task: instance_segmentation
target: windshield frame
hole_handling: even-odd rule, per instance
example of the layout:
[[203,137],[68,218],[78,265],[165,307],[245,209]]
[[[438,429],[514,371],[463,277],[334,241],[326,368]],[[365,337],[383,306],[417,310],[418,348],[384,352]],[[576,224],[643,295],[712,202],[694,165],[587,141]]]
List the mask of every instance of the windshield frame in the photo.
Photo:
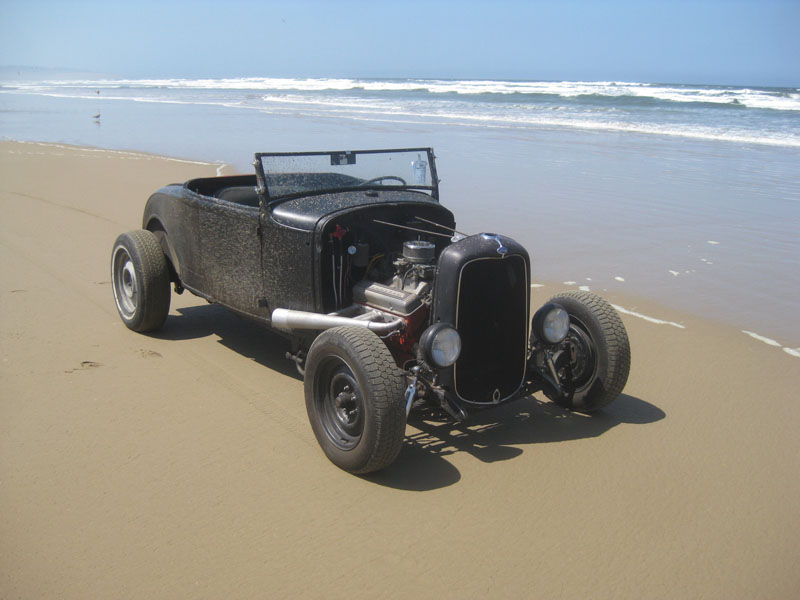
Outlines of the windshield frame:
[[[438,179],[433,149],[429,147],[417,147],[413,148],[332,151],[284,152],[255,152],[254,164],[257,181],[257,191],[263,203],[272,204],[299,197],[364,190],[421,191],[429,191],[431,197],[438,203],[439,199]],[[264,168],[264,157],[280,157],[284,158],[322,156],[331,158],[349,156],[400,153],[426,153],[431,180],[430,185],[411,184],[401,185],[382,185],[377,183],[372,185],[344,186],[332,188],[327,188],[282,195],[270,196],[267,184],[267,173]]]

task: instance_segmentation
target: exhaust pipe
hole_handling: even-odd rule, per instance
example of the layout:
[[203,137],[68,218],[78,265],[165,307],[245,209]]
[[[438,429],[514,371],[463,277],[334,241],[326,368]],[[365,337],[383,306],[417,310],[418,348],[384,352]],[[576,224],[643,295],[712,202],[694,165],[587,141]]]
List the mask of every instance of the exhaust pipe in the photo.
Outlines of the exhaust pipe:
[[272,325],[278,329],[287,330],[323,330],[341,326],[355,326],[368,329],[379,335],[387,334],[403,325],[405,320],[398,318],[388,322],[377,322],[347,317],[321,314],[288,309],[276,308],[271,315]]

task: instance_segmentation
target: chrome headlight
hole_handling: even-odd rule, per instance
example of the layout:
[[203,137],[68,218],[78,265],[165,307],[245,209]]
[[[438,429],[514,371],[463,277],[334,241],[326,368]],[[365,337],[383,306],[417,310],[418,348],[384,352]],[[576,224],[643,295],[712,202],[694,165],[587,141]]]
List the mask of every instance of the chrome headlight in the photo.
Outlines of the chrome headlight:
[[556,344],[564,340],[568,333],[570,321],[567,311],[561,306],[555,303],[547,303],[536,312],[532,320],[532,332],[536,339],[552,344]]
[[420,346],[425,360],[434,366],[440,368],[448,367],[455,363],[460,354],[461,348],[461,341],[460,336],[456,330],[450,325],[446,323],[437,323],[425,330],[420,339]]

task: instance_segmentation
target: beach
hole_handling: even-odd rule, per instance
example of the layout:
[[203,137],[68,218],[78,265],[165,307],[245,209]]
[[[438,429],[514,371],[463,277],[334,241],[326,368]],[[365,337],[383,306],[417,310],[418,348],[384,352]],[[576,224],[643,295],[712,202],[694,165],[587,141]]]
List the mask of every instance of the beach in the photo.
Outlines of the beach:
[[[412,421],[399,460],[386,471],[363,477],[350,476],[331,465],[318,447],[304,413],[303,386],[280,338],[190,294],[174,295],[166,328],[154,335],[135,334],[122,325],[113,303],[109,270],[111,244],[119,233],[141,227],[141,211],[149,194],[167,183],[241,170],[218,163],[65,145],[0,141],[0,343],[0,598],[120,598],[409,597],[422,598],[794,598],[800,590],[795,554],[800,532],[799,361],[796,337],[776,341],[735,323],[678,308],[610,282],[631,277],[615,270],[604,285],[552,276],[537,279],[534,254],[534,305],[562,290],[586,284],[618,307],[632,343],[632,369],[623,397],[592,418],[562,410],[539,394],[481,414],[465,425]],[[466,222],[478,215],[465,204]]]
[[151,153],[229,166],[237,172],[252,173],[253,152],[434,147],[443,204],[455,212],[459,229],[470,234],[490,229],[515,238],[532,253],[533,278],[602,293],[625,293],[747,331],[788,348],[800,348],[800,320],[786,317],[800,312],[800,180],[797,176],[800,151],[800,90],[644,83],[298,79],[243,78],[202,80],[85,80],[0,82],[0,138]]

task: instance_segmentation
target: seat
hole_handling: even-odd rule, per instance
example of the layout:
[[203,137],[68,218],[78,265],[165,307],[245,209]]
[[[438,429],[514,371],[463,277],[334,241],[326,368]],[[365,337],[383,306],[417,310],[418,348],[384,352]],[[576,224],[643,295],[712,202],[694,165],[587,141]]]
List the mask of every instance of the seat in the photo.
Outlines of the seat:
[[253,207],[259,207],[259,197],[256,188],[252,186],[232,186],[220,190],[215,194],[217,198],[242,205]]

